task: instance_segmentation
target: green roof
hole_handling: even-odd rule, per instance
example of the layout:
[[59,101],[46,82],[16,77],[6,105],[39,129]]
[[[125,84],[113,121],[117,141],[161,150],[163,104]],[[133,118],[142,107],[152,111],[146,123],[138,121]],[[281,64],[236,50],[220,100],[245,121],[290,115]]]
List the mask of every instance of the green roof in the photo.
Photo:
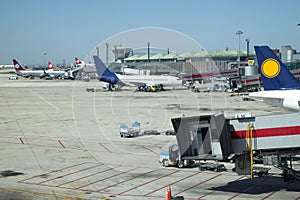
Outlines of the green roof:
[[126,61],[130,61],[138,59],[138,58],[142,56],[140,55],[136,54],[132,56],[124,59]]
[[205,57],[209,56],[209,53],[205,51],[201,51],[196,53],[195,52],[194,57]]
[[161,59],[175,59],[180,58],[180,55],[175,53],[170,53],[172,54],[168,54],[162,57]]
[[180,57],[186,58],[190,58],[194,57],[195,53],[193,52],[185,52],[181,54],[180,53]]
[[[148,58],[148,54],[145,54],[141,56],[136,59],[137,60],[147,60]],[[149,55],[150,57],[151,59],[151,54]]]
[[[220,51],[210,52],[205,51],[195,52],[185,52],[181,54],[174,53],[168,54],[164,54],[160,53],[156,54],[150,54],[150,60],[161,60],[189,58],[206,57],[237,57],[238,55],[238,51],[232,51],[218,50]],[[125,59],[123,60],[128,61],[137,61],[148,60],[148,54],[144,54],[140,55],[141,54],[136,54],[132,56]],[[246,52],[242,51],[240,53],[241,56],[246,56]],[[249,52],[250,57],[251,56],[255,56],[255,53],[253,52]]]
[[157,53],[159,54],[156,54],[150,57],[150,59],[160,59],[165,55],[161,53]]

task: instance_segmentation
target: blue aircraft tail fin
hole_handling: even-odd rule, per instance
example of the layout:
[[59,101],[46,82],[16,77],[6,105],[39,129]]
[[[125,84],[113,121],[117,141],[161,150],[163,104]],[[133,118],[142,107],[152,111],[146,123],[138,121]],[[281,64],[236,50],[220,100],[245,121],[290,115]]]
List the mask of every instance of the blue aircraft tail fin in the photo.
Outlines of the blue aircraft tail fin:
[[106,66],[99,58],[98,56],[93,56],[95,63],[98,76],[100,81],[109,82],[107,83],[114,84],[123,84],[120,79],[116,76],[116,74],[110,71]]
[[296,78],[293,75],[281,61],[268,46],[254,46],[258,63],[259,67],[259,72],[260,72],[264,88],[264,90],[274,90],[295,89],[300,89],[300,84]]

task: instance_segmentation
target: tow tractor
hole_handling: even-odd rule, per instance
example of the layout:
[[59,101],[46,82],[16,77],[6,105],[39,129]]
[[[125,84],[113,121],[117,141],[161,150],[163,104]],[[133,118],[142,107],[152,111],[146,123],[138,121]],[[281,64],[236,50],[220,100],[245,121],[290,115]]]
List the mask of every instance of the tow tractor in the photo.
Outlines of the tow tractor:
[[157,92],[158,91],[158,87],[155,85],[150,85],[144,84],[140,86],[135,90],[139,91],[150,92]]
[[137,91],[152,92],[165,91],[165,90],[162,84],[154,85],[156,84],[143,84],[136,88],[136,92]]
[[180,159],[179,152],[178,144],[174,144],[169,147],[169,151],[164,151],[160,153],[160,158],[159,162],[165,167],[171,166],[175,166],[181,168],[189,166],[189,165],[193,163],[189,160],[184,160]]

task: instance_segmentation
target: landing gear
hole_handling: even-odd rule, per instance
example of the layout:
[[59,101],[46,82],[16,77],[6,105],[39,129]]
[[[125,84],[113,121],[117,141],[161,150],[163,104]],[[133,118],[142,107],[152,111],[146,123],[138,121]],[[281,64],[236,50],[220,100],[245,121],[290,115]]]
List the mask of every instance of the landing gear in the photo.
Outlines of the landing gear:
[[109,84],[108,89],[110,91],[115,91],[116,89],[114,84]]

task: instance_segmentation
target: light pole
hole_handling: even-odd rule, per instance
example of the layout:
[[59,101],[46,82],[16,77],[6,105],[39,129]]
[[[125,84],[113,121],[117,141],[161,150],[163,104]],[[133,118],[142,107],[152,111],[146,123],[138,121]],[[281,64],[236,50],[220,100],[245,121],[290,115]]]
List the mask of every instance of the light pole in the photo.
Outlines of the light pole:
[[148,50],[148,62],[150,62],[150,42],[148,40],[147,44]]
[[247,60],[249,56],[249,47],[250,39],[248,38],[246,39],[247,47]]
[[238,35],[238,38],[239,42],[238,40],[239,44],[238,55],[238,68],[240,64],[240,35],[244,33],[240,30],[236,32],[236,35]]
[[96,47],[96,54],[99,58],[99,47]]
[[105,46],[106,44],[106,62],[108,65],[108,58],[109,60],[108,53],[109,49],[109,45],[106,41]]
[[43,53],[44,57],[44,67],[46,70],[46,57],[47,53]]

